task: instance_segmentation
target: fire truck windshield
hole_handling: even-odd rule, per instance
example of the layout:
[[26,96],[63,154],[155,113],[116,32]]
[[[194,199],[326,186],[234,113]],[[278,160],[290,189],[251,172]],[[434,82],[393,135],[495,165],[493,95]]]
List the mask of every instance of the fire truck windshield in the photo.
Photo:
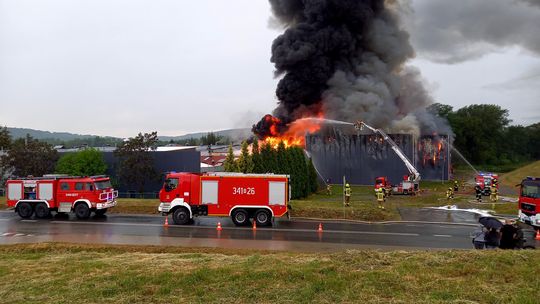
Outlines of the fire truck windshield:
[[522,183],[522,187],[521,196],[531,198],[537,199],[540,198],[540,182],[538,181],[525,181]]
[[110,188],[112,188],[112,186],[110,180],[105,180],[101,181],[97,181],[95,182],[95,186],[96,190],[102,190]]
[[168,192],[173,190],[177,188],[179,182],[178,178],[168,178],[165,180],[164,187],[167,192]]

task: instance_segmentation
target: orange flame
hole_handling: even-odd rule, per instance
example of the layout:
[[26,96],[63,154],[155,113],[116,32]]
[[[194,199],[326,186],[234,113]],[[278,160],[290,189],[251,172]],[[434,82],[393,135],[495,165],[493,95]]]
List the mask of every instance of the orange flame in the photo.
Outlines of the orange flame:
[[277,149],[281,141],[286,148],[294,146],[305,147],[305,134],[313,134],[321,129],[321,121],[314,120],[310,120],[310,118],[324,118],[324,114],[321,112],[314,116],[309,116],[303,117],[289,124],[287,130],[282,134],[278,134],[276,125],[280,123],[279,119],[275,117],[267,118],[274,124],[270,126],[270,132],[272,135],[262,140],[262,144],[268,143],[275,149]]

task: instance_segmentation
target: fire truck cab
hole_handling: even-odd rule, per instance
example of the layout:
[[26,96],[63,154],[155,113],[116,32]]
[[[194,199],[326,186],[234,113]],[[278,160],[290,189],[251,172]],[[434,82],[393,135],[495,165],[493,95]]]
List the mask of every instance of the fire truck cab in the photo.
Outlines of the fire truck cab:
[[375,180],[375,184],[374,189],[376,190],[380,188],[382,188],[386,196],[390,195],[392,192],[392,186],[387,177],[377,177]]
[[78,219],[87,219],[93,211],[96,215],[102,215],[106,213],[107,209],[116,205],[116,199],[119,193],[112,188],[109,177],[105,176],[78,177],[58,175],[46,175],[42,177],[34,177],[9,179],[6,184],[7,194],[7,205],[15,210],[21,218],[30,218],[34,213],[37,218],[41,219],[50,217],[52,211],[59,213],[68,213],[73,210]]
[[230,217],[235,225],[241,226],[250,224],[250,219],[254,219],[257,225],[264,226],[271,225],[272,219],[288,214],[288,204],[290,195],[289,180],[289,175],[226,173],[218,172],[202,174],[196,173],[169,173],[159,194],[160,200],[158,211],[167,216],[171,214],[174,223],[180,225],[190,224],[195,216],[215,216]]
[[483,195],[488,197],[491,193],[491,186],[493,186],[494,185],[498,190],[499,186],[497,181],[498,179],[498,175],[491,173],[480,173],[475,177],[475,181],[476,185],[480,186]]
[[523,180],[520,186],[519,207],[519,217],[520,221],[535,227],[536,229],[540,229],[540,177],[528,177]]

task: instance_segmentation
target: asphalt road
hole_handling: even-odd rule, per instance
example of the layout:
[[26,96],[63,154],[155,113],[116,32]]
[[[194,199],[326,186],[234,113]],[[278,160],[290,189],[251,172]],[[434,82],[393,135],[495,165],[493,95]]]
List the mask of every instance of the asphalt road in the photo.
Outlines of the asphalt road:
[[[112,215],[86,220],[78,220],[73,216],[54,217],[46,220],[22,220],[13,211],[0,211],[0,244],[51,242],[63,242],[109,244],[154,245],[232,248],[244,248],[268,250],[317,251],[331,251],[347,249],[373,248],[386,250],[401,249],[472,249],[471,240],[469,236],[475,227],[471,224],[432,223],[422,222],[399,222],[379,224],[371,224],[323,221],[323,232],[317,232],[319,222],[307,220],[277,220],[272,227],[258,227],[255,232],[249,227],[235,227],[228,218],[196,218],[194,225],[164,227],[164,217],[148,215]],[[219,220],[224,230],[217,232],[216,227]],[[533,242],[532,232],[528,232],[527,238]],[[535,245],[540,246],[540,241]]]

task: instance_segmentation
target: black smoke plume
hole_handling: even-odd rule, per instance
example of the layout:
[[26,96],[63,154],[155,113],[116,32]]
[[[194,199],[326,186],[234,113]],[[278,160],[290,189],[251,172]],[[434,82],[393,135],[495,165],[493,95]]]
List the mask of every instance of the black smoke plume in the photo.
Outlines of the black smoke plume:
[[[363,120],[377,127],[396,132],[420,133],[422,127],[434,124],[424,108],[432,102],[422,83],[418,71],[404,66],[405,62],[414,56],[414,51],[409,42],[409,35],[401,27],[397,13],[399,9],[397,1],[391,0],[269,0],[275,17],[287,30],[273,41],[271,61],[275,64],[276,76],[283,76],[278,85],[276,95],[279,100],[278,106],[273,113],[280,121],[280,129],[285,129],[288,124],[297,119],[323,113],[326,118],[350,121]],[[259,123],[253,126],[253,132],[262,138],[271,133],[267,128],[267,119],[263,118]]]

